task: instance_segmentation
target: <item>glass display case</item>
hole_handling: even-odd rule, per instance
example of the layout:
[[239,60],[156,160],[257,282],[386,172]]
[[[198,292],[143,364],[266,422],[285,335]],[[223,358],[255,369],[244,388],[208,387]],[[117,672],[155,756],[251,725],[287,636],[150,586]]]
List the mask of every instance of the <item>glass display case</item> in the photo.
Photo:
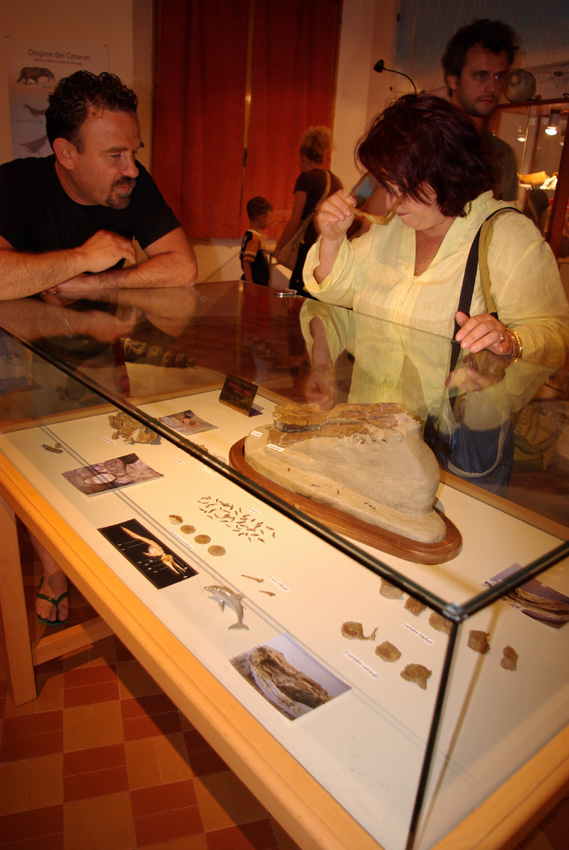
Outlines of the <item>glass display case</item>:
[[[0,486],[5,493],[11,469],[80,536],[87,549],[180,646],[179,680],[193,657],[221,688],[367,837],[350,846],[426,850],[433,847],[566,726],[569,720],[569,630],[568,375],[549,366],[482,353],[466,355],[449,340],[301,298],[240,282],[198,285],[194,288],[98,293],[78,301],[51,295],[0,304],[1,409]],[[317,431],[325,421],[335,427],[345,410],[384,415],[379,447],[369,448],[358,425],[354,434],[316,438],[340,440],[331,475],[339,481],[334,499],[315,491],[314,460],[294,461],[298,486],[284,486],[254,469],[244,442],[270,430],[298,405]],[[408,414],[418,437],[413,449],[437,471],[430,510],[443,530],[434,541],[414,538],[421,519],[408,514],[425,479],[389,454],[408,439],[391,421],[394,409]],[[378,522],[353,512],[348,496],[363,462],[369,511],[382,515]],[[407,533],[392,530],[384,506],[406,515]],[[288,447],[275,450],[287,466]],[[250,771],[243,780],[255,787]]]
[[568,100],[536,100],[498,105],[490,120],[490,129],[513,149],[518,164],[519,184],[518,205],[534,222],[548,240],[557,258],[566,259],[569,255],[569,149],[565,144],[569,107]]

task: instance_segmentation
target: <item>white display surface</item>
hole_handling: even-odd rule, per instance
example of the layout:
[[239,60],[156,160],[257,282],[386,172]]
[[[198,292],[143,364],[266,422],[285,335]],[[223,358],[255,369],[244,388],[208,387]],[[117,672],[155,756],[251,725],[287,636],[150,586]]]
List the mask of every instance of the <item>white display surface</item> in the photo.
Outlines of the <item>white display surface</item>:
[[[402,850],[405,846],[446,648],[447,635],[430,627],[428,610],[416,617],[404,609],[405,598],[394,600],[379,595],[380,580],[375,574],[162,438],[160,445],[134,444],[114,439],[106,414],[7,433],[0,437],[0,450],[140,599],[204,665],[386,850]],[[464,623],[459,637],[418,848],[427,848],[446,833],[566,723],[569,685],[557,666],[568,655],[569,627],[551,629],[500,601]],[[464,602],[481,591],[484,581],[516,562],[522,565],[556,547],[556,538],[448,487],[440,487],[439,502],[463,536],[463,549],[456,559],[439,566],[426,566],[374,551],[377,558],[448,602]],[[292,722],[281,714],[238,674],[229,659],[286,633],[317,662],[349,686],[349,690]],[[143,405],[140,411],[157,418],[189,409],[217,427],[190,438],[216,456],[226,460],[230,446],[253,428],[271,422],[273,403],[258,396],[260,415],[249,418],[219,403],[217,391]],[[136,519],[197,571],[197,575],[158,591],[97,529]],[[84,496],[63,477],[63,472],[134,452],[163,477],[114,491]],[[246,630],[229,629],[237,618],[228,605],[222,612],[205,588],[216,583],[242,593]],[[432,671],[425,690],[401,678],[400,673],[409,663],[420,663]],[[473,628],[489,631],[492,650],[483,656],[467,648],[468,631]],[[346,640],[340,632],[344,621],[361,622],[365,636],[378,629],[375,641]],[[375,647],[387,639],[403,653],[396,663],[386,663],[375,654]],[[499,662],[505,645],[512,645],[520,655],[517,672],[504,671]],[[560,565],[547,573],[547,584],[566,592],[567,574]],[[169,521],[174,513],[197,530],[187,535]],[[224,515],[238,513],[247,520],[237,532]],[[227,552],[220,558],[207,552],[210,545],[222,546]],[[61,443],[62,454],[45,451],[43,444]],[[212,539],[202,546],[194,538],[203,533]],[[263,535],[254,537],[252,531],[262,523]],[[220,509],[207,512],[206,503]]]

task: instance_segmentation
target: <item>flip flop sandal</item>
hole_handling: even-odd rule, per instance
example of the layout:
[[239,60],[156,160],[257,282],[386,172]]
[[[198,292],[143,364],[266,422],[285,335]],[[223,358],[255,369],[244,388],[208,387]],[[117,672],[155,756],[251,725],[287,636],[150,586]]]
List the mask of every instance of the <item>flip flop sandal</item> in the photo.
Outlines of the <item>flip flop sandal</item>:
[[55,607],[56,611],[56,620],[51,620],[41,617],[37,613],[36,616],[38,621],[44,625],[55,626],[63,625],[69,621],[69,615],[63,620],[57,619],[57,616],[59,612],[59,603],[65,598],[69,596],[68,590],[64,592],[56,599],[40,592],[43,581],[43,576],[40,581],[40,587],[36,595],[37,598],[47,601]]

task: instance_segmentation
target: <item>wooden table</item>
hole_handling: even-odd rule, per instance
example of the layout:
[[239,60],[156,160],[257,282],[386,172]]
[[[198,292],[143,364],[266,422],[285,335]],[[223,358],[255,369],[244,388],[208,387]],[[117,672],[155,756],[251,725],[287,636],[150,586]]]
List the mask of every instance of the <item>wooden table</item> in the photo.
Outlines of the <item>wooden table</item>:
[[[6,458],[0,455],[0,601],[3,623],[2,643],[5,651],[9,691],[16,705],[36,698],[34,666],[65,651],[84,645],[114,632],[183,713],[297,843],[308,850],[381,850],[380,846],[228,692],[121,581]],[[495,850],[514,847],[564,796],[569,783],[569,730],[568,726],[437,845],[435,850]],[[30,646],[16,527],[17,515],[54,557],[100,616],[85,626],[71,627]]]

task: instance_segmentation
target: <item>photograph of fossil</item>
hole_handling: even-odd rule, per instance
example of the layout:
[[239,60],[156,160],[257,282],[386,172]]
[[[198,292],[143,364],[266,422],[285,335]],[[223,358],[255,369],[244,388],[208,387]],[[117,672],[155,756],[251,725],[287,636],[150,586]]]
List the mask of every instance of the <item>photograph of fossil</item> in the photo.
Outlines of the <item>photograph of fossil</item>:
[[290,636],[283,634],[262,645],[256,647],[231,659],[230,663],[258,692],[282,714],[289,719],[294,720],[329,702],[334,698],[350,689],[349,685],[339,679],[300,647]]
[[209,430],[215,430],[216,426],[200,418],[192,410],[185,410],[178,413],[168,415],[160,418],[160,420],[163,424],[181,434],[187,436]]
[[[531,580],[507,594],[503,601],[509,604],[531,618],[551,627],[558,629],[569,622],[569,597],[536,579]],[[487,586],[494,586],[517,569],[519,569],[519,565],[515,564],[486,582]]]
[[79,468],[62,473],[69,482],[81,492],[87,495],[103,492],[163,477],[162,474],[153,469],[140,459],[137,454],[133,453]]
[[198,574],[196,571],[147,529],[137,519],[131,519],[124,522],[98,529],[101,534],[117,549],[159,590]]

